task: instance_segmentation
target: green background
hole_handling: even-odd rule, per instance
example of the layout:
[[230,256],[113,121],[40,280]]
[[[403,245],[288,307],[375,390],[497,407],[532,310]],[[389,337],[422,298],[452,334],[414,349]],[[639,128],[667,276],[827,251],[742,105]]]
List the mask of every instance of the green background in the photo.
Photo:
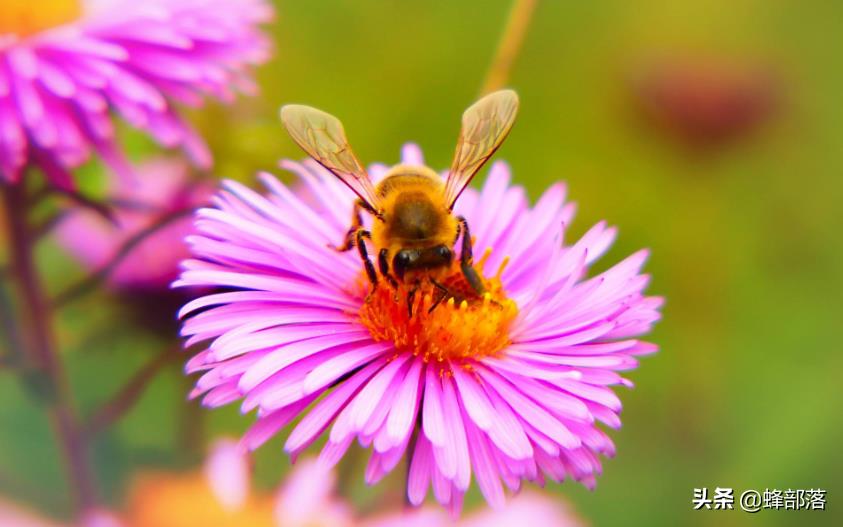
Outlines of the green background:
[[[579,207],[569,241],[603,218],[620,228],[617,241],[598,267],[602,268],[645,246],[653,251],[646,268],[654,277],[649,292],[667,297],[663,318],[650,338],[662,348],[629,375],[637,388],[622,390],[624,428],[611,432],[619,454],[605,464],[594,493],[568,481],[550,491],[570,499],[581,516],[594,525],[840,525],[843,432],[841,320],[843,313],[843,179],[843,45],[843,4],[834,2],[714,0],[687,2],[540,2],[509,83],[521,96],[521,113],[514,131],[498,156],[510,162],[515,182],[526,186],[533,200],[553,181],[564,180]],[[400,145],[412,139],[423,147],[427,162],[439,170],[450,162],[461,111],[476,98],[510,7],[507,1],[368,2],[335,0],[318,2],[280,2],[272,30],[276,57],[257,71],[262,95],[225,107],[212,105],[191,114],[217,156],[216,175],[252,183],[256,170],[274,170],[280,157],[302,157],[277,122],[277,107],[286,102],[309,103],[341,117],[358,155],[365,161],[396,162]],[[637,119],[629,79],[640,65],[664,56],[693,57],[700,55],[767,65],[774,70],[780,101],[765,128],[727,148],[690,151]],[[97,470],[110,502],[118,507],[133,472],[142,468],[191,466],[201,460],[194,444],[220,434],[239,434],[253,419],[232,408],[197,412],[183,402],[188,385],[176,366],[156,378],[132,412],[95,442]],[[94,409],[155,354],[176,344],[172,336],[152,333],[137,319],[127,301],[102,292],[73,305],[60,315],[60,340],[83,413]],[[46,420],[8,371],[0,371],[0,491],[60,516],[68,510],[61,467]],[[754,516],[740,511],[692,511],[693,487],[748,489],[824,488],[829,492],[827,512],[762,511]],[[57,291],[84,275],[49,241],[38,254],[51,291]],[[277,438],[257,452],[258,484],[271,489],[290,467]],[[400,474],[371,489],[362,484],[362,466],[352,469],[346,494],[362,507],[373,506],[384,493],[395,495],[402,484]],[[137,160],[157,150],[145,140],[127,132],[126,140]],[[90,166],[81,173],[101,183],[100,167]],[[468,503],[480,504],[475,491]]]

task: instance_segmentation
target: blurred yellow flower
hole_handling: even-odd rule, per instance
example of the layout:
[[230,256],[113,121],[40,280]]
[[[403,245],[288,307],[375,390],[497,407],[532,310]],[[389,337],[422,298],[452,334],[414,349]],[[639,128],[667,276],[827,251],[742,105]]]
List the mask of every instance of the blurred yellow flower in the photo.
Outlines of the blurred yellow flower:
[[269,496],[250,496],[240,507],[227,507],[216,495],[203,474],[199,473],[184,474],[166,473],[162,472],[140,475],[132,487],[125,516],[125,527],[276,527],[273,514],[274,500]]
[[0,4],[0,35],[10,34],[22,37],[72,21],[81,14],[82,10],[79,0],[43,0],[39,2],[33,2],[29,0],[3,0]]

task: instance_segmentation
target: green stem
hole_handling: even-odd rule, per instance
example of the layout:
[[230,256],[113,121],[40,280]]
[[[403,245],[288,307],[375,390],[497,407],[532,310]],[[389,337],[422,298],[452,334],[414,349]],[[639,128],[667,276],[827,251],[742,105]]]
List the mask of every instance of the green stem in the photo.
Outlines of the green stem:
[[155,357],[141,369],[131,377],[127,383],[112,397],[90,416],[85,427],[86,437],[90,439],[111,426],[127,414],[135,405],[144,393],[150,383],[161,371],[165,367],[181,357],[176,350],[168,348]]
[[34,233],[27,221],[30,203],[22,184],[12,185],[0,185],[6,218],[10,251],[12,277],[19,296],[17,306],[19,331],[26,357],[23,379],[27,387],[46,404],[56,438],[63,452],[69,482],[68,487],[73,494],[77,513],[81,516],[92,509],[97,502],[93,477],[87,447],[75,412],[72,406],[66,374],[55,348],[50,305],[46,298],[34,260]]
[[481,91],[482,95],[498,90],[504,87],[508,81],[512,66],[520,50],[538,0],[515,0],[506,21],[506,25],[494,57],[488,71]]

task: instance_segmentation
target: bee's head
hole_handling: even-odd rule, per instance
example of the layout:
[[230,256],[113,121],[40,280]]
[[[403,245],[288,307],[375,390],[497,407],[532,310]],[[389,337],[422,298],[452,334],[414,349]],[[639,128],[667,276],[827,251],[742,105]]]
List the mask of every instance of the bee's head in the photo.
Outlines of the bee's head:
[[441,244],[425,248],[401,249],[395,254],[392,264],[392,268],[396,276],[399,280],[403,280],[407,271],[421,270],[450,266],[453,257],[453,253],[451,249],[445,245]]

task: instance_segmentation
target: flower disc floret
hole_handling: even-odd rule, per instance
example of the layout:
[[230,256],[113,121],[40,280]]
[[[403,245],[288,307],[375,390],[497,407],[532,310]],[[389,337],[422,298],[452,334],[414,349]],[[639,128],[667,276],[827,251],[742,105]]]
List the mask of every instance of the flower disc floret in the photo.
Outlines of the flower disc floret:
[[[409,292],[417,287],[400,284],[396,289],[382,282],[368,295],[359,312],[360,320],[376,341],[388,341],[394,344],[397,353],[408,353],[425,361],[449,365],[462,363],[470,359],[498,356],[510,342],[509,329],[518,312],[515,302],[507,297],[500,280],[500,273],[488,279],[483,279],[484,293],[479,295],[471,289],[458,265],[455,261],[444,284],[448,290],[448,294],[428,285],[417,290],[414,296]],[[476,269],[482,278],[482,259]]]

